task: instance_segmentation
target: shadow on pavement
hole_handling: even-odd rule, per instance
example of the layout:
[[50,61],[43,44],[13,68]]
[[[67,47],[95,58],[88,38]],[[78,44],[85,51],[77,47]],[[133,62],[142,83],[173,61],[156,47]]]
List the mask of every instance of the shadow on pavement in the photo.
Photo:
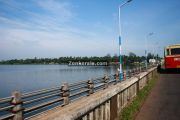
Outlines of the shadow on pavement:
[[174,69],[165,69],[161,68],[160,64],[157,68],[157,72],[161,74],[180,74],[180,68]]

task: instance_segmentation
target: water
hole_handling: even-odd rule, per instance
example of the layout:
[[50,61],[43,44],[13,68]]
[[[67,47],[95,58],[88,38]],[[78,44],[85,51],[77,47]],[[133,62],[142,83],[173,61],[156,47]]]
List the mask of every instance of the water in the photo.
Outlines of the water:
[[103,76],[105,73],[110,74],[115,73],[116,69],[114,66],[77,66],[57,65],[0,65],[0,98],[10,96],[12,91],[13,91],[17,90],[23,92],[28,92],[45,88],[49,88],[55,86],[60,86],[63,82],[74,83],[83,80],[87,80],[90,78],[94,78]]

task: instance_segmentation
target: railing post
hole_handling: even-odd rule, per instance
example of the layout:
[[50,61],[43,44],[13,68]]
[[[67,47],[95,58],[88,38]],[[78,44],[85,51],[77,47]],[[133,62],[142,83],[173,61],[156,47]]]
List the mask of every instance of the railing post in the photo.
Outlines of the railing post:
[[133,67],[132,72],[132,76],[136,75],[135,74],[135,69]]
[[148,72],[146,76],[147,82],[146,82],[148,85],[150,78],[150,72]]
[[136,70],[135,74],[138,74],[138,68],[139,67],[135,68],[135,72]]
[[132,70],[129,70],[129,78],[133,77],[132,76]]
[[63,106],[69,104],[69,94],[70,96],[69,84],[67,83],[63,83],[62,87],[61,85],[61,90],[62,94],[61,94],[64,100]]
[[108,83],[109,79],[107,75],[106,74],[103,78],[103,81],[105,85],[104,84],[104,88],[105,90],[108,86]]
[[139,75],[140,71],[140,67],[137,67],[138,73]]
[[22,106],[23,103],[21,97],[21,93],[18,91],[14,91],[12,94],[12,99],[11,104],[15,106],[12,108],[12,112],[14,115],[13,120],[23,120],[23,110],[24,110]]
[[117,71],[114,75],[115,83],[116,85],[119,81],[119,75]]
[[137,68],[134,68],[134,74],[135,76],[137,72]]
[[140,90],[140,75],[135,76],[139,79],[138,80],[136,84],[137,84],[136,88],[137,94]]
[[87,84],[88,82],[88,88],[89,90],[88,95],[95,93],[94,92],[94,82],[92,80],[88,80]]
[[137,74],[141,73],[139,71],[139,67],[137,67]]
[[123,71],[123,80],[126,80],[126,71]]
[[142,71],[145,72],[146,70],[146,69],[143,65]]

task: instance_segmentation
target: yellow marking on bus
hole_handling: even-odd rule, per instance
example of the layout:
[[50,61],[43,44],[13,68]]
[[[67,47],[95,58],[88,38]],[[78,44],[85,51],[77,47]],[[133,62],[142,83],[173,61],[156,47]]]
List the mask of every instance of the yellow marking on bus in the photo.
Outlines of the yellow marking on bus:
[[176,44],[174,45],[170,45],[164,48],[167,49],[172,48],[170,49],[175,48],[180,48],[180,44]]
[[178,65],[177,68],[180,68],[180,65]]

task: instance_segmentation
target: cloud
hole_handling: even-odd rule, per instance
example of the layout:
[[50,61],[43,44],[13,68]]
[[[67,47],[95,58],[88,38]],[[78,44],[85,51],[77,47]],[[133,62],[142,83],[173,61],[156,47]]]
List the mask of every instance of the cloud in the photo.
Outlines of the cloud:
[[[71,21],[75,19],[76,15],[73,11],[73,6],[68,2],[64,2],[52,0],[51,1],[47,0],[39,0],[37,1],[33,0],[33,7],[39,10],[39,12],[33,11],[26,6],[28,8],[24,8],[21,3],[16,2],[15,4],[10,2],[5,3],[5,5],[10,6],[15,10],[13,12],[12,10],[6,11],[1,11],[6,15],[0,16],[0,25],[4,27],[0,27],[0,59],[16,58],[39,57],[47,57],[72,56],[100,56],[105,55],[108,53],[113,53],[118,50],[113,46],[116,46],[115,38],[111,37],[103,36],[99,35],[96,31],[89,31],[75,27],[71,26]],[[110,31],[108,27],[103,27],[102,23],[95,26],[99,29],[106,29],[107,33]],[[13,17],[8,17],[8,14],[12,14]],[[22,15],[22,17],[15,16],[18,15]],[[110,45],[109,40],[112,40]],[[25,17],[24,19],[23,14]]]
[[[55,32],[52,33],[44,31],[38,31],[40,32],[27,30],[13,29],[3,29],[5,30],[0,30],[0,35],[2,40],[0,42],[1,48],[0,46],[0,51],[5,51],[10,55],[12,53],[18,56],[18,54],[24,54],[28,55],[32,57],[36,56],[41,57],[56,57],[70,55],[88,55],[86,56],[93,55],[106,54],[109,50],[110,52],[113,45],[113,44],[109,45],[107,42],[103,42],[103,40],[96,41],[96,40],[97,39],[92,36],[88,36],[90,37],[85,39],[85,38],[75,34],[71,35],[69,33]],[[98,51],[102,51],[99,54]],[[22,56],[20,57],[25,57],[23,56]]]
[[65,20],[70,20],[73,16],[73,12],[72,14],[71,7],[72,7],[70,3],[66,2],[60,2],[53,0],[38,0],[40,1],[36,1],[39,6],[44,10],[45,10],[48,15],[58,18]]
[[[19,2],[15,1],[2,1],[3,4],[2,5],[4,4],[5,10],[4,9],[0,12],[4,15],[0,17],[3,17],[21,23],[27,24],[35,29],[48,30],[60,30],[56,28],[59,28],[64,27],[66,23],[73,19],[74,14],[72,11],[72,6],[71,4],[67,2],[63,2],[52,0],[51,1],[47,0],[37,0],[39,1],[34,1],[30,3],[29,4],[31,4],[31,7],[25,5]],[[29,1],[25,4],[28,4]],[[48,25],[48,29],[46,29],[47,27]]]

